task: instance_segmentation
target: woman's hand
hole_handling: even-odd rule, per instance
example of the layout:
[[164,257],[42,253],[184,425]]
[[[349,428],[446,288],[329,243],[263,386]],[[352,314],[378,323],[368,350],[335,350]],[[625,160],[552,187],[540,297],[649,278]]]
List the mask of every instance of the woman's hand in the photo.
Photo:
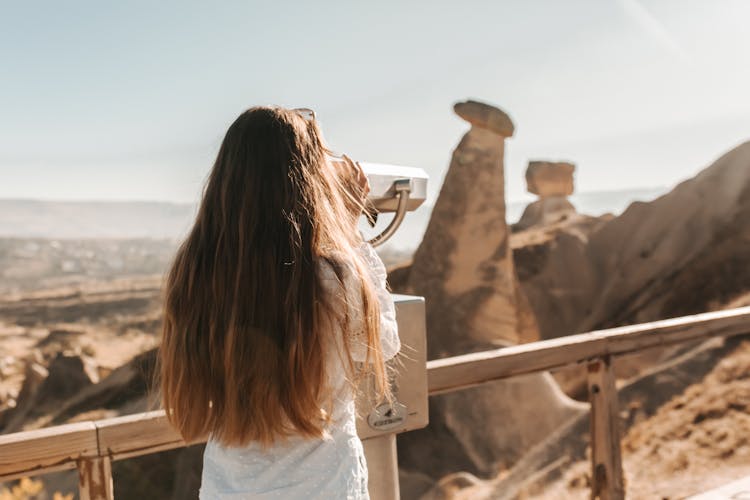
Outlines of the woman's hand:
[[352,218],[351,222],[355,229],[356,229],[359,218],[365,209],[366,205],[367,197],[370,191],[369,182],[364,172],[359,164],[346,155],[343,155],[332,160],[333,165],[341,182],[342,188],[346,191],[343,194],[345,206],[349,209]]
[[348,170],[348,175],[346,176],[350,179],[354,186],[352,195],[359,195],[354,197],[363,204],[369,194],[370,190],[369,181],[362,168],[359,164],[346,155],[342,155],[343,163]]
[[347,205],[359,216],[369,194],[370,188],[368,179],[358,162],[356,162],[346,155],[342,155],[331,159],[331,162],[343,188],[346,192],[344,194]]

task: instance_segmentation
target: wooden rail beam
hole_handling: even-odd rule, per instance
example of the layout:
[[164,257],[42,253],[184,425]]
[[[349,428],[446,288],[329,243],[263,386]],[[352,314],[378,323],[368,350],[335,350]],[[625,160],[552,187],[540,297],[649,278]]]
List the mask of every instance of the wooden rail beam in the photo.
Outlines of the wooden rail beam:
[[112,418],[95,422],[98,431],[100,455],[110,457],[114,460],[124,459],[186,446],[190,444],[184,441],[178,431],[169,424],[163,410]]
[[98,449],[96,425],[92,422],[81,422],[36,430],[5,435],[0,436],[0,482],[38,474],[74,468],[77,460],[83,457],[98,457]]
[[692,340],[721,336],[729,336],[750,333],[750,306],[729,310],[702,314],[575,335],[442,359],[427,362],[429,395],[434,395],[472,387],[489,381],[558,368],[573,364],[583,363],[598,357],[628,354],[649,348],[672,345]]

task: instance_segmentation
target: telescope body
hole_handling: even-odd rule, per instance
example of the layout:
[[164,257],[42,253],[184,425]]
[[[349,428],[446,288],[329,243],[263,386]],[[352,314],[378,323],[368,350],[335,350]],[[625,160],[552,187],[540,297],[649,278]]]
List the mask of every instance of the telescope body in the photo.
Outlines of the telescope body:
[[414,167],[364,162],[358,162],[369,180],[370,192],[368,199],[379,212],[396,212],[399,204],[399,199],[396,182],[408,179],[410,185],[408,200],[406,204],[406,211],[413,211],[423,204],[427,196],[427,187],[428,175],[423,169]]

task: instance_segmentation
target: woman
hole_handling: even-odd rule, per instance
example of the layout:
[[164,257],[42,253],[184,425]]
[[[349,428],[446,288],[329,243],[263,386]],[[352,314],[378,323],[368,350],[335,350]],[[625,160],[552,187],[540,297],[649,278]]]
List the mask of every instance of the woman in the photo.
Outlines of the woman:
[[367,498],[367,471],[361,443],[355,432],[354,387],[364,375],[372,374],[379,398],[390,398],[384,361],[400,350],[393,303],[386,289],[384,265],[356,229],[368,188],[365,175],[349,158],[331,159],[312,111],[257,106],[242,113],[227,131],[206,186],[194,227],[178,251],[167,280],[160,371],[163,403],[168,418],[188,442],[207,436],[200,496],[205,499],[294,498]]

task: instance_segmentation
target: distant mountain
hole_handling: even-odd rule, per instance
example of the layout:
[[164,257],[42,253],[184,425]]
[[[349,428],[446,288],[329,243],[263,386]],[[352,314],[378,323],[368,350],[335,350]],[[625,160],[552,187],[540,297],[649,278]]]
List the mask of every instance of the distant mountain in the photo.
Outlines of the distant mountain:
[[109,238],[145,238],[164,239],[179,238],[187,232],[193,220],[196,208],[191,204],[180,204],[161,202],[118,202],[96,201],[50,201],[15,199],[0,199],[0,237],[45,238],[60,239]]
[[[162,202],[53,201],[17,199],[0,199],[0,237],[64,239],[117,238],[127,239],[134,238],[173,239],[184,237],[189,229],[195,216],[196,206],[192,204],[181,204]],[[570,199],[580,212],[595,215],[609,212],[619,215],[633,200],[649,201],[666,192],[667,188],[647,188],[600,192],[586,192],[573,195]],[[432,206],[426,205],[407,215],[400,230],[384,247],[391,251],[409,251],[416,248],[428,224]],[[513,223],[519,219],[528,202],[508,202],[507,211],[508,222]],[[364,230],[366,235],[371,236],[387,224],[392,215],[384,214],[375,231],[368,229]]]

